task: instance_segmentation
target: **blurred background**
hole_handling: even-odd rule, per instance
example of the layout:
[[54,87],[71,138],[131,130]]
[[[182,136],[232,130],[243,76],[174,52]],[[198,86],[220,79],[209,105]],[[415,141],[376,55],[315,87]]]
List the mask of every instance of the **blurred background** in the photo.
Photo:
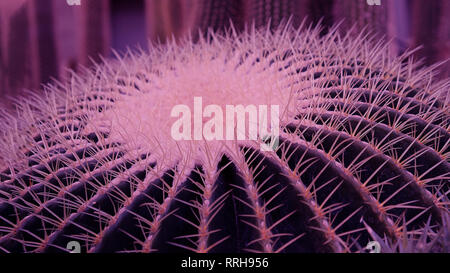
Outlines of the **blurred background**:
[[[258,26],[264,26],[270,21],[271,27],[275,27],[283,19],[291,17],[294,25],[298,25],[306,18],[307,22],[314,25],[320,23],[325,27],[321,34],[326,34],[330,26],[344,20],[339,29],[344,31],[354,25],[359,29],[366,29],[376,32],[377,36],[392,40],[392,54],[401,54],[405,49],[423,46],[414,56],[424,59],[424,66],[450,59],[450,0],[381,0],[381,5],[369,5],[367,0],[77,0],[0,0],[0,99],[1,107],[12,107],[12,97],[23,95],[24,89],[42,93],[42,84],[48,83],[53,78],[59,79],[67,75],[67,68],[77,70],[82,65],[87,66],[100,59],[99,56],[112,57],[112,49],[122,52],[129,47],[134,48],[138,45],[146,49],[148,41],[159,41],[163,43],[172,37],[179,39],[191,32],[204,32],[209,28],[219,31],[233,22],[238,31],[242,31],[246,24],[254,23]],[[448,61],[440,67],[438,78],[446,78],[450,76],[450,65]]]

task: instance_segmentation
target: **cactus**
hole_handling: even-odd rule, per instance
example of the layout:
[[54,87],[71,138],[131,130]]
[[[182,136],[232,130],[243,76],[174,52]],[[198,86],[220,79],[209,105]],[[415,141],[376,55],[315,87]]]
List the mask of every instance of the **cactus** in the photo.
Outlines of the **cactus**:
[[[0,142],[0,252],[64,252],[70,241],[79,241],[84,252],[359,252],[371,240],[380,240],[385,251],[446,251],[448,243],[449,144],[449,81],[435,81],[435,67],[422,68],[406,53],[400,57],[392,57],[385,42],[365,34],[341,33],[335,27],[323,36],[320,28],[284,24],[274,30],[249,28],[239,35],[232,27],[222,34],[210,33],[195,43],[188,39],[163,45],[152,45],[148,51],[129,52],[73,74],[68,80],[47,85],[45,96],[32,95],[19,101],[16,114],[4,112],[0,124],[2,131]],[[280,145],[273,151],[260,151],[258,141],[245,140],[175,141],[170,136],[170,111],[174,105],[192,103],[193,96],[201,96],[206,103],[222,106],[229,104],[280,105]]]

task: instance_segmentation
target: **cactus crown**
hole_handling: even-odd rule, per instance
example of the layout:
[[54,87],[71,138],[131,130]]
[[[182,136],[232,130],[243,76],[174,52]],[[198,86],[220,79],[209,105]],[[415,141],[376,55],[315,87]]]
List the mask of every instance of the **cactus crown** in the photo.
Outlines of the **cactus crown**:
[[[383,237],[385,250],[397,251],[405,247],[393,247],[406,240],[412,251],[442,251],[449,241],[439,240],[448,227],[449,157],[450,148],[449,81],[434,82],[434,67],[423,69],[406,54],[392,58],[385,42],[351,31],[344,35],[334,30],[321,37],[320,28],[302,27],[295,29],[286,23],[275,30],[250,28],[239,35],[231,28],[223,34],[210,33],[195,43],[190,40],[151,47],[148,51],[129,52],[73,75],[68,81],[47,86],[45,97],[34,96],[20,101],[17,114],[5,113],[0,123],[5,129],[0,137],[0,252],[42,252],[65,251],[68,241],[79,240],[84,251],[96,252],[173,251],[218,252],[357,252],[370,240]],[[255,141],[175,141],[170,138],[170,109],[176,104],[191,104],[194,96],[202,96],[206,104],[280,104],[280,144],[275,151],[260,152]]]

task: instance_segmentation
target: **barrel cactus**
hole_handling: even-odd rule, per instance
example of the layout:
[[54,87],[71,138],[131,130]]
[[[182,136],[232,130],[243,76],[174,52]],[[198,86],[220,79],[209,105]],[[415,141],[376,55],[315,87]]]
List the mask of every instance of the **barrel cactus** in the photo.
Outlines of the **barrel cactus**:
[[[1,119],[0,158],[0,252],[66,252],[72,241],[78,242],[84,252],[361,252],[369,241],[379,240],[383,251],[448,251],[448,204],[450,165],[449,158],[450,146],[449,81],[435,81],[435,67],[424,68],[407,53],[399,57],[391,57],[387,43],[353,31],[342,33],[333,28],[324,36],[318,28],[285,24],[275,30],[248,28],[239,34],[231,27],[222,34],[213,33],[193,39],[152,46],[147,50],[130,51],[72,75],[69,79],[47,85],[45,95],[19,99],[16,113],[4,112]],[[194,97],[201,97],[204,104],[214,104],[225,109],[226,105],[279,105],[279,143],[272,150],[262,151],[258,140],[174,140],[169,132],[176,119],[170,115],[174,105],[192,105]]]

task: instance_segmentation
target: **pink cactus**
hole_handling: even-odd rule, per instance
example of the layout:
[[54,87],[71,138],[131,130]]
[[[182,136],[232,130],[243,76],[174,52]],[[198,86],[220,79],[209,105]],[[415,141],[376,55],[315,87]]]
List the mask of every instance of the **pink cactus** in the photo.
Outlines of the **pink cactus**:
[[[396,59],[388,53],[389,45],[364,34],[354,33],[342,34],[334,28],[322,37],[319,28],[294,28],[287,24],[274,30],[250,28],[239,35],[230,28],[224,35],[212,33],[195,43],[190,40],[151,47],[149,51],[131,52],[75,74],[66,82],[49,85],[45,96],[33,96],[19,101],[17,114],[5,114],[1,121],[0,152],[0,252],[42,252],[65,251],[69,241],[79,241],[84,252],[357,252],[371,240],[378,239],[384,242],[382,251],[447,251],[449,243],[444,231],[448,231],[449,155],[449,81],[434,81],[434,68],[422,69],[406,54]],[[176,141],[170,137],[171,118],[170,111],[175,104],[191,104],[195,96],[201,96],[206,104],[260,104],[280,106],[280,144],[275,151],[260,152],[258,141],[247,140],[225,141]]]

